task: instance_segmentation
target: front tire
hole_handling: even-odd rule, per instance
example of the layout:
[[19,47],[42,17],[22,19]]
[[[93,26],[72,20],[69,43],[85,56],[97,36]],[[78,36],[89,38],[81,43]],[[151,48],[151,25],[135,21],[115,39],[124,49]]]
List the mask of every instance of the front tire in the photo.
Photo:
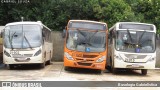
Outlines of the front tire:
[[104,72],[103,70],[98,70],[98,73],[102,75]]
[[40,64],[40,68],[44,68],[45,66],[45,62]]
[[13,70],[14,69],[14,65],[12,64],[8,64],[7,67],[8,69]]
[[47,65],[50,65],[51,63],[52,58],[51,51],[50,52],[50,60],[47,61]]
[[64,68],[65,71],[69,71],[70,68],[66,66]]
[[113,74],[116,74],[117,73],[117,69],[113,67],[111,69]]
[[116,74],[117,72],[117,68],[114,68],[114,62],[112,62],[112,58],[110,58],[111,62],[110,60],[111,70],[112,74]]
[[47,65],[50,65],[51,64],[51,60],[48,60],[47,63]]
[[141,71],[142,75],[147,75],[147,69],[142,69]]

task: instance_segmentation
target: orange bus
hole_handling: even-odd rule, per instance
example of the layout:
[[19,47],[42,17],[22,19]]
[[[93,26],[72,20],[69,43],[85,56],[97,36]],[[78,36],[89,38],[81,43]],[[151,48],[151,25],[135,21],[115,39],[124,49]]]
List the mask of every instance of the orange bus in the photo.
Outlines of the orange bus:
[[69,67],[80,68],[97,69],[96,70],[100,71],[101,74],[105,69],[107,54],[107,49],[108,39],[107,41],[108,35],[108,28],[106,23],[94,21],[84,20],[70,20],[68,23],[68,24],[63,32],[64,32],[65,41],[64,46],[64,66],[66,71],[67,69],[68,71]]

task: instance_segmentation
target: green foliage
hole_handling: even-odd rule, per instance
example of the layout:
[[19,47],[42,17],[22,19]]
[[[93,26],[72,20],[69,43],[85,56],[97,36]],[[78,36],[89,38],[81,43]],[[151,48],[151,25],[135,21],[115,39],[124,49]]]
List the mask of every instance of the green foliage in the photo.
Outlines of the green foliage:
[[30,3],[20,3],[22,4],[14,3],[16,4],[10,3],[0,3],[0,25],[4,25],[10,22],[13,22],[20,21],[20,17],[23,16],[26,21],[41,21],[46,25],[53,30],[63,30],[63,29],[67,24],[68,20],[73,19],[93,20],[98,21],[102,21],[108,23],[109,28],[110,27],[117,22],[124,21],[132,21],[137,22],[152,23],[156,25],[158,30],[160,29],[160,5],[160,0],[30,0]]

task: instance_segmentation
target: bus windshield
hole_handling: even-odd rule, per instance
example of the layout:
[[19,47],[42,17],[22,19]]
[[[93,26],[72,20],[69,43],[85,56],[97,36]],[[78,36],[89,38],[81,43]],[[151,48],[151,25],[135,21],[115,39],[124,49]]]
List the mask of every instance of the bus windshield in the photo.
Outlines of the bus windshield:
[[116,47],[116,50],[121,51],[128,52],[132,52],[134,53],[137,46],[140,50],[139,53],[153,53],[155,50],[155,33],[151,32],[141,31],[135,31],[123,30],[121,31],[117,31],[116,36],[116,41],[115,39],[116,43],[115,41],[116,45],[115,43]]
[[80,30],[76,29],[78,30],[68,30],[67,44],[67,48],[73,50],[75,50],[85,52],[101,52],[105,50],[106,39],[106,35],[105,31],[98,31],[84,30]]
[[4,41],[5,39],[4,45],[6,48],[10,48],[14,49],[14,48],[18,49],[16,48],[21,48],[25,49],[28,48],[33,48],[38,47],[40,46],[42,42],[41,43],[42,38],[40,26],[38,25],[25,24],[21,25],[23,24],[17,24],[19,25],[14,25],[6,26],[4,36]]

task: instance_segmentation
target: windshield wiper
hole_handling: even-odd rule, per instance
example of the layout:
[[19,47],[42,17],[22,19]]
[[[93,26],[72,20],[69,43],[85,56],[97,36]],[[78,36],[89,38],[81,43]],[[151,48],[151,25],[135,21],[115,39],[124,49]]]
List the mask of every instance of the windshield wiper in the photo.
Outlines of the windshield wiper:
[[137,43],[139,45],[142,38],[146,31],[143,31],[143,32],[139,39]]
[[9,37],[8,35],[10,46],[11,44],[11,48],[13,51],[13,47],[12,43],[13,37],[16,33],[15,31],[11,36],[10,38],[10,30],[9,32]]
[[24,37],[28,44],[31,49],[32,49],[32,47],[30,43],[26,37],[24,32]]
[[94,35],[96,35],[98,31],[97,29],[96,31],[91,37],[90,35],[89,39],[86,38],[79,29],[76,29],[81,35],[85,37],[86,40],[84,40],[86,41],[81,44],[86,44],[87,47],[88,45],[92,46],[90,42],[91,38],[95,36]]
[[130,40],[130,44],[132,44],[133,41],[132,40],[131,34],[130,33],[128,29],[127,28],[127,32],[129,36]]

